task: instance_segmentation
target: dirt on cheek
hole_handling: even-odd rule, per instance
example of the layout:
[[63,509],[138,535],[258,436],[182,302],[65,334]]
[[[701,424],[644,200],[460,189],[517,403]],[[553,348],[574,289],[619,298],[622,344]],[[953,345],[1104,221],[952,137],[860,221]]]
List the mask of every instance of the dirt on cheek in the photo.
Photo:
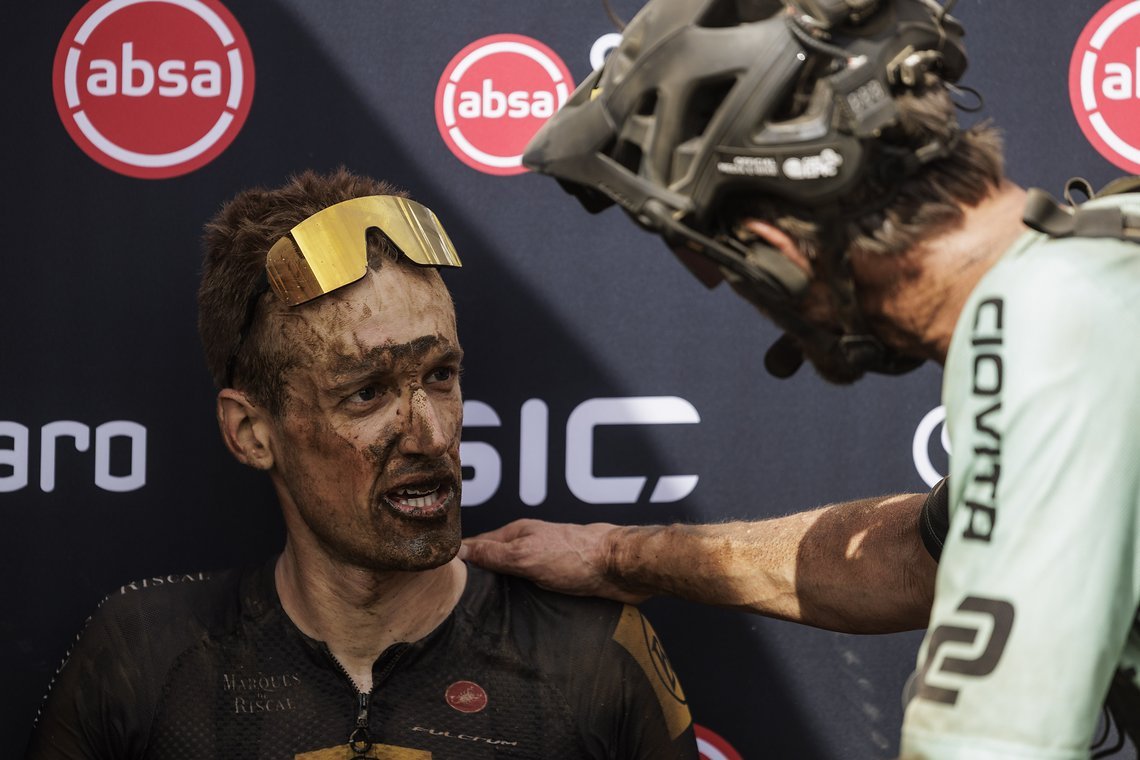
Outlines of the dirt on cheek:
[[365,450],[365,455],[368,460],[381,467],[391,458],[391,454],[397,442],[399,433],[398,428],[394,425],[386,425],[380,432],[379,442],[369,445]]
[[325,457],[343,454],[360,449],[357,442],[336,430],[327,418],[326,414],[308,398],[310,394],[292,384],[289,389],[289,406],[287,424],[297,445]]

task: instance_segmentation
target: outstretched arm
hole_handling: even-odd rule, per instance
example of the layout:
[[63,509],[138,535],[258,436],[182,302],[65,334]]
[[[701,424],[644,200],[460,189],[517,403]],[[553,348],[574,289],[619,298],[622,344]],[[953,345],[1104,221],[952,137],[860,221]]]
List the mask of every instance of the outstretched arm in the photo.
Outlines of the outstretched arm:
[[566,593],[603,596],[634,603],[652,595],[666,594],[701,603],[730,607],[828,629],[856,633],[881,633],[925,627],[929,613],[936,567],[919,537],[918,515],[926,495],[915,494],[858,500],[773,519],[704,525],[635,526],[557,524],[525,519],[464,541],[464,559],[494,570],[528,577],[543,586]]

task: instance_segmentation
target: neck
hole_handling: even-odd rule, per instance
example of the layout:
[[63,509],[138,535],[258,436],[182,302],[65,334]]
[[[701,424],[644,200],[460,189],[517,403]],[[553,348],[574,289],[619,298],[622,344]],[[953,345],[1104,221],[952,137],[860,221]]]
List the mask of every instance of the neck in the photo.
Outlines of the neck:
[[466,585],[466,566],[458,559],[427,571],[377,571],[341,563],[328,557],[299,551],[292,541],[288,541],[276,565],[275,576],[277,591],[286,614],[304,634],[325,643],[363,694],[372,691],[372,667],[381,654],[393,644],[419,640],[436,628],[454,609]]
[[853,259],[862,304],[874,331],[888,344],[903,353],[944,363],[957,320],[971,292],[1002,255],[1026,229],[1021,220],[1025,199],[1025,190],[1009,182],[1005,182],[976,206],[965,208],[963,222],[950,231],[924,241],[910,251],[895,257],[857,254]]

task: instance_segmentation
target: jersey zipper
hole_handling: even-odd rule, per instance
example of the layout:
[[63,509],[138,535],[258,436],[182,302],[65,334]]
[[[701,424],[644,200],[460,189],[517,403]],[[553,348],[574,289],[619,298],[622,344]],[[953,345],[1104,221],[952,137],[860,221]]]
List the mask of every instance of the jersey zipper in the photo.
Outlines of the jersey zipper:
[[368,728],[368,713],[370,705],[371,693],[366,694],[357,690],[357,714],[355,727],[349,738],[349,749],[355,753],[357,758],[366,758],[369,751],[372,747],[372,743]]
[[348,745],[353,754],[352,760],[368,760],[368,753],[373,745],[369,730],[369,714],[372,695],[380,681],[389,674],[405,650],[406,645],[396,645],[381,655],[381,660],[387,659],[378,674],[374,671],[372,689],[368,692],[362,692],[344,666],[333,654],[326,644],[322,644],[325,653],[338,670],[345,678],[351,687],[356,697],[356,716],[354,728],[349,737]]

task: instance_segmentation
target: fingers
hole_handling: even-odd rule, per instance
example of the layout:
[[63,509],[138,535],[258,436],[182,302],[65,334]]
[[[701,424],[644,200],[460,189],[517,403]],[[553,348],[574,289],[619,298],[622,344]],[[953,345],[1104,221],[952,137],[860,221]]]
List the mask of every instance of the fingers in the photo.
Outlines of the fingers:
[[461,559],[494,571],[517,575],[524,574],[527,556],[526,547],[527,539],[545,524],[541,521],[532,519],[520,519],[494,530],[463,539],[458,556]]
[[544,521],[527,518],[516,520],[498,528],[464,539],[464,541],[481,541],[508,542],[524,535],[546,524]]
[[494,530],[463,539],[458,557],[464,560],[496,572],[526,577],[537,582],[547,581],[565,571],[564,566],[570,553],[562,540],[561,531],[566,526],[532,519],[520,519]]
[[467,538],[462,541],[458,554],[459,558],[490,570],[503,572],[503,564],[501,560],[504,547],[499,541],[480,538]]
[[522,519],[488,532],[464,539],[459,554],[461,559],[495,572],[525,577],[544,588],[566,594],[600,596],[628,603],[639,603],[648,597],[644,594],[632,593],[615,585],[604,576],[604,562],[599,558],[604,552],[606,534],[617,526],[601,523],[583,525],[552,523],[531,519]]

